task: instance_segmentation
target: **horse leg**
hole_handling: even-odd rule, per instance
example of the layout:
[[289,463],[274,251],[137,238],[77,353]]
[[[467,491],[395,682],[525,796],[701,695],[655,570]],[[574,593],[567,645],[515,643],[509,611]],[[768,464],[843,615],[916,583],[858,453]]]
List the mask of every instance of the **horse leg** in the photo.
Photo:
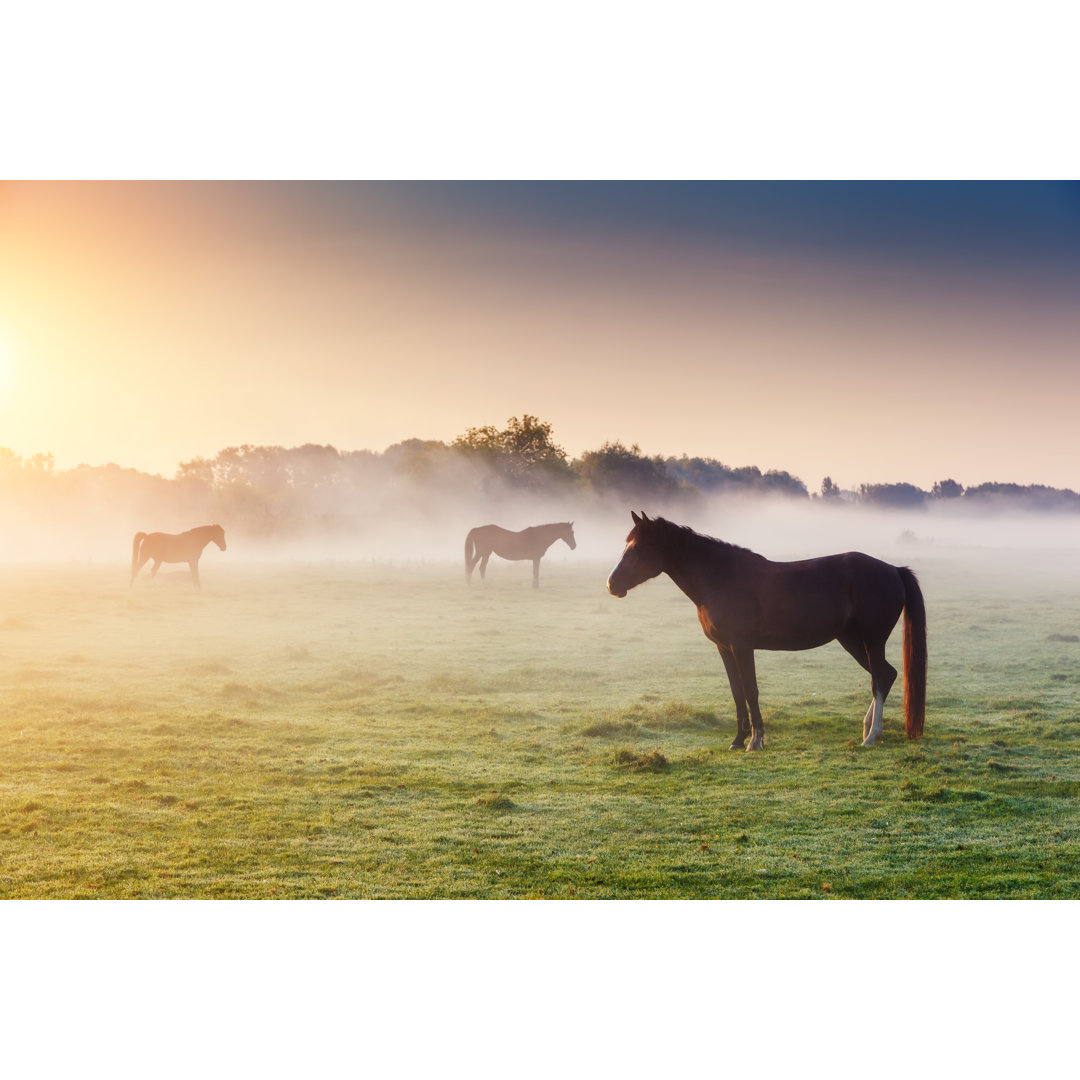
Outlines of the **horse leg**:
[[489,550],[480,558],[479,568],[482,586],[486,587],[486,569],[490,556],[492,552]]
[[189,561],[189,566],[193,583],[196,589],[201,589],[198,570],[198,559]]
[[897,676],[896,669],[889,664],[885,656],[885,645],[884,640],[871,645],[857,637],[837,638],[843,648],[871,675],[872,691],[872,700],[863,721],[863,746],[873,746],[883,737],[883,710],[884,702]]
[[539,573],[540,559],[538,558],[533,560],[533,588],[538,588],[539,580]]
[[751,726],[749,714],[746,703],[746,697],[741,677],[730,646],[718,645],[718,650],[723,662],[736,708],[737,720],[737,731],[736,738],[729,747],[729,750],[744,749],[746,740],[751,735]]
[[733,656],[740,675],[750,716],[752,735],[747,751],[763,750],[765,745],[763,720],[759,709],[755,662],[753,649],[742,646],[733,646]]
[[131,584],[133,584],[135,579],[150,557],[147,555],[140,555],[139,559],[132,572],[131,577]]
[[[859,637],[848,637],[837,639],[840,644],[860,665],[868,674],[871,670],[866,647]],[[871,731],[876,705],[876,695],[872,695],[872,699],[863,720],[863,734],[864,744]]]
[[885,654],[885,641],[872,643],[867,648],[874,698],[873,716],[869,732],[864,737],[863,746],[870,746],[878,742],[883,737],[883,711],[884,703],[897,676],[897,671],[887,660]]
[[156,576],[161,564],[161,560],[155,558],[151,570],[151,578],[157,577]]

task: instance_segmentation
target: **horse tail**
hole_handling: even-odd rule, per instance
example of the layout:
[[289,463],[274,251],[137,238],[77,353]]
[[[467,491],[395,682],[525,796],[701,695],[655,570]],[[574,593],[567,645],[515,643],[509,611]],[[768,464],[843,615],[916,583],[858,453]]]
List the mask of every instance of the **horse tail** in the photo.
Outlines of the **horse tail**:
[[148,534],[142,532],[138,532],[134,535],[132,554],[131,580],[133,582],[138,569],[138,560],[141,544],[147,538]]
[[901,567],[899,571],[905,590],[904,621],[904,705],[905,727],[908,738],[913,739],[921,737],[924,729],[928,659],[925,609],[923,595],[915,574],[909,568]]
[[476,530],[475,528],[470,530],[466,537],[464,547],[465,567],[466,579],[467,583],[471,583],[471,574],[473,567],[477,561],[475,551],[476,547],[474,535]]

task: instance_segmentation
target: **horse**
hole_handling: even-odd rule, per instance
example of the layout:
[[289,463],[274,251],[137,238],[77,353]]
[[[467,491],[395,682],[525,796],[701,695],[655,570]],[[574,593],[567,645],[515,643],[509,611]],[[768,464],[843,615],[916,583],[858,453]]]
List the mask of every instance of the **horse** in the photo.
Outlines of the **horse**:
[[909,739],[919,738],[924,730],[927,662],[926,619],[923,595],[914,573],[856,551],[793,562],[775,562],[749,550],[698,533],[668,521],[632,512],[633,525],[621,559],[607,579],[607,590],[618,599],[643,582],[665,572],[695,605],[704,634],[719,648],[736,708],[737,734],[729,749],[738,749],[763,750],[764,726],[759,709],[754,650],[806,650],[836,640],[871,675],[872,701],[863,721],[863,746],[875,745],[883,736],[883,704],[898,674],[885,657],[885,644],[902,611],[904,615],[904,726]]
[[467,584],[471,584],[472,573],[478,562],[482,584],[486,584],[486,568],[492,552],[507,560],[533,560],[533,587],[537,589],[539,582],[539,567],[542,557],[556,540],[561,539],[573,550],[576,546],[572,521],[532,526],[518,532],[511,531],[492,524],[473,528],[468,533],[465,542],[465,568]]
[[198,570],[198,563],[204,548],[212,541],[223,551],[227,549],[223,526],[215,524],[197,527],[179,534],[153,533],[148,534],[141,532],[135,534],[133,542],[130,587],[144,564],[152,559],[154,563],[151,572],[152,577],[156,576],[161,563],[173,563],[188,562],[193,583],[197,589],[201,588]]

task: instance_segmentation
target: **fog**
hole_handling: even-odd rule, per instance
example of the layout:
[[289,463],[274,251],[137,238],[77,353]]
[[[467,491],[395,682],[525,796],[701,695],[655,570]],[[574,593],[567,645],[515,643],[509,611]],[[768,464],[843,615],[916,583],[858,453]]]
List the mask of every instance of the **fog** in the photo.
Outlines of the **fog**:
[[578,546],[575,552],[556,541],[544,561],[548,567],[564,559],[614,565],[621,553],[633,509],[669,519],[776,559],[797,559],[853,549],[917,568],[923,561],[966,563],[1022,551],[1065,556],[1052,558],[1055,567],[1069,569],[1071,552],[1080,552],[1080,514],[964,508],[955,499],[913,510],[877,510],[864,505],[786,497],[685,494],[663,501],[641,496],[599,495],[576,486],[562,491],[517,492],[489,477],[450,471],[418,478],[358,471],[345,483],[258,491],[249,485],[223,492],[207,486],[116,470],[115,474],[86,476],[22,491],[7,499],[0,541],[0,562],[129,563],[134,532],[180,532],[201,524],[221,523],[229,540],[226,554],[209,547],[203,569],[236,562],[309,562],[444,563],[462,567],[464,537],[471,527],[492,522],[514,531],[545,522],[573,520]]

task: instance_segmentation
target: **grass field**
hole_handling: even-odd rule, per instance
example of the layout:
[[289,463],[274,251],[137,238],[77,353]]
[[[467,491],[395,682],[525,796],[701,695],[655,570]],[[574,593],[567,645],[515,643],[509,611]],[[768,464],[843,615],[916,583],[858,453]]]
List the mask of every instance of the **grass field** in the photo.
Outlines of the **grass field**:
[[[185,568],[127,586],[125,567],[78,564],[0,567],[0,898],[939,898],[1074,898],[1080,894],[1080,584],[1072,555],[1043,552],[1036,573],[1007,586],[1007,553],[925,551],[903,556],[921,573],[930,624],[930,688],[925,739],[911,744],[902,735],[899,683],[886,711],[886,742],[870,750],[858,745],[870,688],[862,672],[837,645],[802,654],[757,654],[768,748],[761,755],[727,751],[735,718],[719,658],[700,632],[692,605],[663,577],[616,601],[603,591],[608,566],[567,556],[545,562],[541,589],[531,589],[529,564],[492,563],[487,590],[466,587],[458,564],[247,563],[225,556],[203,562],[203,592],[192,591]],[[899,668],[900,628],[890,642],[890,659]]]

